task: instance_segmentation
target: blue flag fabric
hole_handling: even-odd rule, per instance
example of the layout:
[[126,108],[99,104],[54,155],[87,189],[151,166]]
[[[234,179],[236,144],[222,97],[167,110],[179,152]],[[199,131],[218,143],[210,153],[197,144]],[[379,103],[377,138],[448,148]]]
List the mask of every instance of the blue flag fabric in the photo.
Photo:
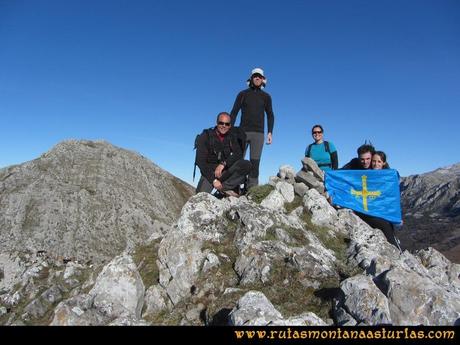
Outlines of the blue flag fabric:
[[397,171],[393,169],[384,169],[380,170],[334,170],[325,172],[325,186],[327,191],[332,198],[333,204],[360,212],[364,214],[382,218],[394,224],[398,224],[402,222],[401,213],[399,179],[399,175]]

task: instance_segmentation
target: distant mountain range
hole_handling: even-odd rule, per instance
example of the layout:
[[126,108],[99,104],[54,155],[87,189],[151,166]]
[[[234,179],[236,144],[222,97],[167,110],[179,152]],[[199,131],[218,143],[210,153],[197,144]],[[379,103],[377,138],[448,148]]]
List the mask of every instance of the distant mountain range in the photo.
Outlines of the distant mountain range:
[[460,162],[431,172],[402,178],[400,183],[404,225],[398,235],[404,247],[411,250],[424,248],[430,246],[436,248],[453,262],[460,263]]

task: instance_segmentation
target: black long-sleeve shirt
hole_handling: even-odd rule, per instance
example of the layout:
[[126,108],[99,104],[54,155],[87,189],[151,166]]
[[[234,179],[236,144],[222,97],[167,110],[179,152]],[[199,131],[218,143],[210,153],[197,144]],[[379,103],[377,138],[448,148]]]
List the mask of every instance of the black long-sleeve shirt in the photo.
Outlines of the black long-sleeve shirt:
[[353,158],[353,159],[342,167],[341,170],[366,170],[361,163],[360,159],[358,158]]
[[267,115],[267,121],[268,133],[273,133],[274,121],[274,116],[272,108],[272,103],[271,96],[266,92],[258,88],[250,88],[247,89],[240,92],[237,96],[231,111],[231,122],[233,127],[236,120],[237,114],[241,108],[241,122],[240,126],[247,132],[259,132],[264,133],[265,124],[264,117],[264,111]]

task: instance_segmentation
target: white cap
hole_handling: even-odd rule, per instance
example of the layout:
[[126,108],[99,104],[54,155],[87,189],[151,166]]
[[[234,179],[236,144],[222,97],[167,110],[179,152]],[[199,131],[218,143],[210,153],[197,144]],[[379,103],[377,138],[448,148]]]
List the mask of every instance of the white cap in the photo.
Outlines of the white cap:
[[260,68],[254,68],[251,72],[251,77],[255,74],[259,74],[263,77],[265,78],[264,71]]
[[254,68],[251,72],[251,74],[247,81],[247,85],[250,86],[251,84],[251,80],[253,75],[255,74],[259,74],[263,77],[263,81],[261,87],[262,88],[264,88],[266,86],[267,80],[264,74],[264,71],[260,68]]

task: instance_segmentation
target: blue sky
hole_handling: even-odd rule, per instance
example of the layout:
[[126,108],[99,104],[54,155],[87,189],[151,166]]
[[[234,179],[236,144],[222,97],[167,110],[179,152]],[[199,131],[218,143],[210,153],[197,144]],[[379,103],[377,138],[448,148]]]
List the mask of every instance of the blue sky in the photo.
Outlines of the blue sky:
[[261,165],[261,183],[277,173],[279,165],[288,164],[299,170],[306,145],[311,142],[310,128],[315,124],[323,124],[326,139],[333,142],[338,150],[340,167],[355,156],[357,147],[368,139],[387,154],[390,165],[404,176],[427,172],[459,161],[460,101],[460,1],[456,0],[240,1],[38,0],[0,0],[0,168],[36,158],[64,139],[103,139],[115,145],[138,152],[178,177],[191,183],[194,158],[193,143],[196,134],[213,125],[218,111],[230,111],[237,93],[244,87],[251,68],[262,67],[268,79],[267,91],[272,95],[275,118],[273,144],[264,148]]

